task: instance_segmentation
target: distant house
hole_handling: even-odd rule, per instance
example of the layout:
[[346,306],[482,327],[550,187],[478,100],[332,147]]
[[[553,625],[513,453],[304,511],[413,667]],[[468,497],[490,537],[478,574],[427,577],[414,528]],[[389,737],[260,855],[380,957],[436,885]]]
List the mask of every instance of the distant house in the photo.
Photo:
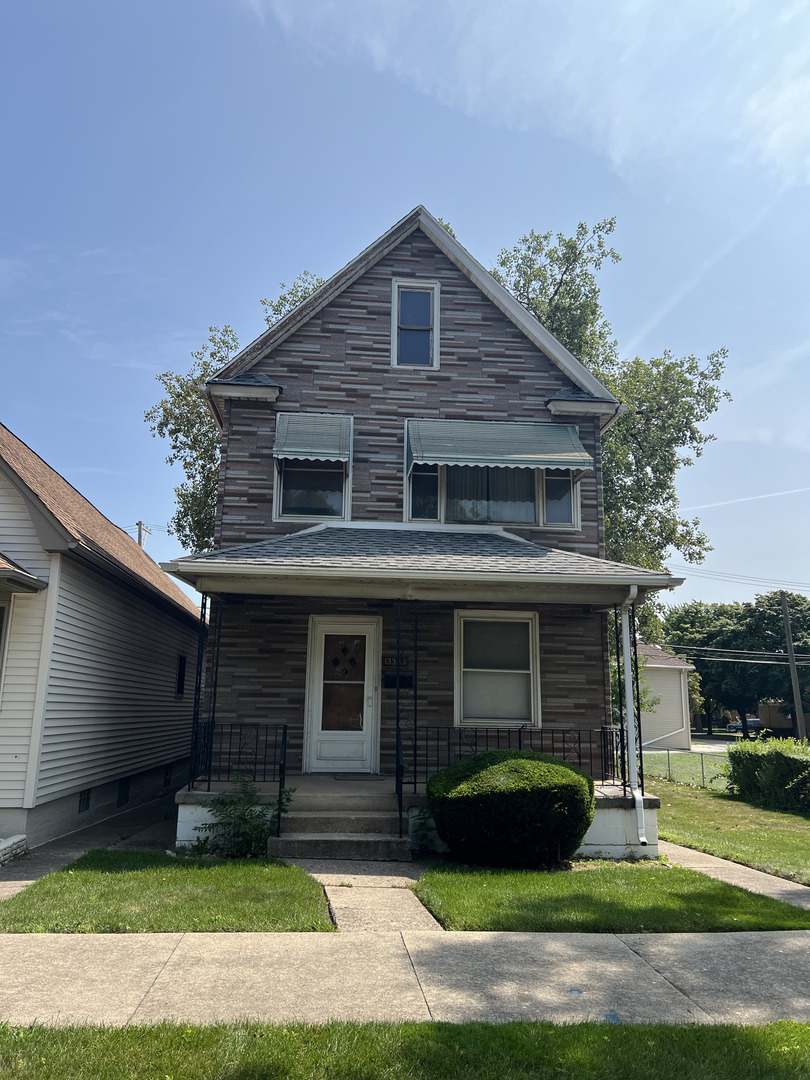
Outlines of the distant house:
[[654,645],[638,643],[638,654],[650,694],[659,699],[653,708],[641,711],[642,745],[646,748],[691,749],[690,712],[687,678],[690,672],[695,670],[692,665]]
[[186,778],[179,765],[188,757],[192,715],[194,660],[197,648],[199,617],[195,606],[128,535],[118,528],[8,429],[0,424],[0,837],[26,833],[30,846],[113,814],[127,805],[153,797]]

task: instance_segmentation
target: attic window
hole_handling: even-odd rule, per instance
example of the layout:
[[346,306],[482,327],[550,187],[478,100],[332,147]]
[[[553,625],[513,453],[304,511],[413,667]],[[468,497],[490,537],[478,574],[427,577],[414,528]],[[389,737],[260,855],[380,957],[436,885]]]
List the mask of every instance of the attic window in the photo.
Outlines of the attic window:
[[439,284],[409,279],[394,281],[392,303],[392,366],[414,368],[439,368]]

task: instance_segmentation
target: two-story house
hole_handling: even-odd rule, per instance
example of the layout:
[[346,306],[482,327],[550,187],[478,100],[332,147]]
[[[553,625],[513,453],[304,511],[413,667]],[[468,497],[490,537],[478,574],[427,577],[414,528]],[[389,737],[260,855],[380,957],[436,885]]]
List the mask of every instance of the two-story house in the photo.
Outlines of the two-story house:
[[[211,782],[246,771],[260,779],[276,778],[282,735],[287,774],[397,776],[399,789],[416,790],[429,774],[464,753],[496,746],[523,746],[575,760],[599,779],[622,778],[636,787],[633,724],[624,751],[611,724],[608,634],[621,611],[628,645],[627,607],[647,592],[679,583],[668,575],[605,561],[599,439],[622,408],[613,395],[491,276],[433,216],[419,206],[237,356],[207,385],[208,400],[223,434],[215,549],[164,566],[205,594],[210,604],[209,649],[202,663],[194,770]],[[633,712],[629,648],[625,705]]]

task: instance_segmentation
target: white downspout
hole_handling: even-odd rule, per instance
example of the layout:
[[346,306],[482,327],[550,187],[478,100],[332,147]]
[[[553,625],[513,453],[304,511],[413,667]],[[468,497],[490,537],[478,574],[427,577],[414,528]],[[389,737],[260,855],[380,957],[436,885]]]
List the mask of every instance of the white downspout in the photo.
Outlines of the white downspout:
[[634,691],[630,636],[629,611],[637,596],[638,590],[637,585],[632,585],[621,608],[622,647],[623,659],[625,706],[629,782],[632,796],[635,804],[636,818],[636,829],[640,846],[647,846],[643,801],[643,797],[639,789],[638,756],[636,740]]

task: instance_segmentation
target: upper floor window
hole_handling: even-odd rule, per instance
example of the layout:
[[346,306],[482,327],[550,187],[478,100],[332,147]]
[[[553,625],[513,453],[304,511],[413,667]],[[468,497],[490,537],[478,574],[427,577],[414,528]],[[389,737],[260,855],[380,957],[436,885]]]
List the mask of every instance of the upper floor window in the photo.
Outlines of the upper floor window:
[[393,281],[392,314],[392,365],[400,367],[439,368],[439,283],[423,283],[417,279]]
[[578,481],[583,472],[593,467],[592,459],[580,442],[574,426],[525,422],[460,421],[411,419],[406,424],[407,519],[459,524],[499,524],[571,529],[579,527]]
[[278,414],[276,435],[273,451],[275,466],[274,518],[303,519],[350,518],[352,423],[351,416],[306,413],[302,414]]
[[536,526],[576,526],[575,488],[570,470],[538,470],[506,467],[422,465],[414,464],[410,481],[410,519],[457,524],[506,524]]

